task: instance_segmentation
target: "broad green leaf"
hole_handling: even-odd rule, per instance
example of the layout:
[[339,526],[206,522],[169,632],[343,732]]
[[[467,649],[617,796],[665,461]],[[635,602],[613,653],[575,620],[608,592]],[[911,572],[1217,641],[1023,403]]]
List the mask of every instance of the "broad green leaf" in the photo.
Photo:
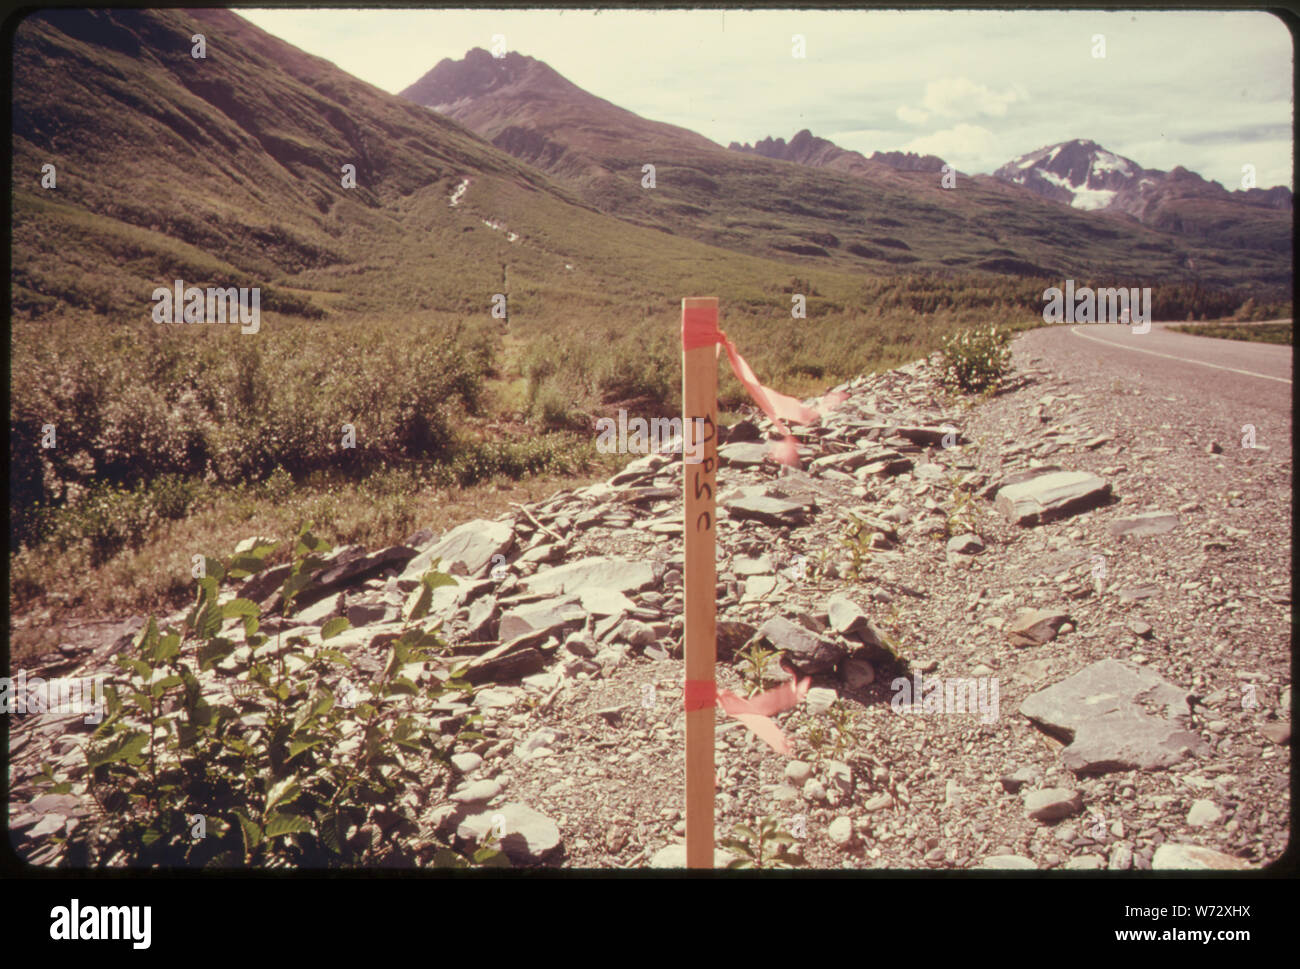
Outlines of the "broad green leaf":
[[215,576],[208,575],[196,581],[199,588],[198,599],[199,604],[207,604],[216,602],[219,596],[219,583]]
[[329,812],[317,817],[317,827],[321,840],[330,851],[337,855],[343,855],[343,839],[342,822],[337,812]]
[[291,599],[310,584],[311,580],[311,575],[305,572],[293,574],[287,576],[281,588],[281,597],[286,600]]
[[179,747],[184,750],[188,750],[194,746],[199,736],[199,731],[197,727],[188,723],[182,722],[177,725],[177,735]]
[[248,599],[242,598],[236,598],[222,605],[221,610],[223,619],[227,619],[242,616],[251,616],[256,617],[260,616],[260,608],[258,604]]
[[290,803],[302,793],[295,777],[289,776],[274,783],[269,790],[267,796],[267,811],[269,812],[278,805]]
[[243,579],[262,570],[267,566],[262,557],[245,554],[234,556],[230,564],[227,574],[230,579]]
[[438,571],[435,564],[421,578],[421,582],[431,591],[439,587],[446,586],[454,586],[459,584],[455,578],[445,573]]
[[250,819],[242,808],[236,808],[234,812],[240,824],[246,853],[251,853],[262,840],[262,828]]
[[438,868],[465,868],[469,867],[468,861],[450,848],[443,847],[436,850],[432,859],[432,866]]
[[141,753],[149,741],[148,733],[140,731],[124,731],[96,749],[86,751],[87,768],[93,769],[103,764],[122,762],[135,764],[139,762]]
[[147,624],[137,636],[134,645],[139,654],[143,656],[151,655],[156,647],[159,636],[158,628],[155,619],[151,616]]
[[415,683],[405,677],[396,677],[391,683],[388,688],[389,694],[413,695],[419,692]]
[[758,835],[749,825],[739,824],[732,829],[736,834],[751,841],[758,841]]
[[214,637],[200,647],[199,654],[200,670],[206,670],[225,659],[233,653],[236,647],[234,642],[223,637]]
[[335,699],[333,694],[327,687],[321,687],[317,692],[312,702],[311,711],[314,715],[323,715],[328,713],[333,707],[335,703]]
[[152,715],[151,697],[147,694],[139,691],[132,691],[130,697],[136,706],[140,713],[147,717]]
[[160,638],[155,648],[154,663],[163,663],[180,654],[180,636],[176,633],[170,633]]
[[289,750],[288,759],[292,760],[301,753],[307,750],[317,746],[323,742],[324,738],[318,735],[307,735],[306,737],[293,741],[290,745]]
[[298,815],[276,813],[269,817],[265,827],[265,834],[268,839],[292,833],[303,833],[312,831],[314,826],[311,819]]
[[484,867],[498,867],[507,868],[512,867],[508,857],[504,852],[492,847],[483,847],[474,852],[473,861],[477,864]]
[[209,602],[201,611],[195,623],[196,633],[203,638],[215,637],[220,630],[223,622],[221,610],[214,602]]
[[174,675],[169,675],[151,685],[151,692],[154,699],[160,698],[167,690],[184,682],[180,676]]
[[219,582],[225,578],[226,574],[226,570],[218,560],[208,556],[204,556],[204,569],[205,575],[209,575],[215,577]]
[[345,616],[338,616],[328,620],[322,627],[321,632],[321,637],[322,641],[330,639],[336,636],[350,627],[350,622]]
[[263,558],[277,547],[280,542],[276,540],[260,536],[253,536],[241,541],[234,549],[234,555],[246,554],[259,558]]
[[426,583],[421,583],[409,596],[403,608],[403,620],[409,622],[415,622],[424,618],[430,609],[432,600],[432,588]]
[[324,648],[319,651],[317,655],[319,659],[327,659],[333,662],[341,665],[345,665],[351,668],[355,668],[355,663],[339,650],[334,648]]

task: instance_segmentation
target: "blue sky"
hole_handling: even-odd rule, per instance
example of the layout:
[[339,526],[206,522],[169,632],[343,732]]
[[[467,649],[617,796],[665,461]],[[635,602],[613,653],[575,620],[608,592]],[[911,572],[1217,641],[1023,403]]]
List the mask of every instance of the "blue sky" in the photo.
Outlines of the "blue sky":
[[[1258,187],[1292,184],[1292,42],[1280,20],[1253,12],[772,11],[372,10],[238,10],[263,29],[392,94],[407,86],[445,57],[459,59],[471,46],[490,48],[500,34],[506,49],[537,57],[589,92],[652,119],[684,126],[721,144],[791,136],[802,127],[854,151],[907,150],[938,154],[968,173],[989,172],[1017,155],[1070,138],[1088,138],[1149,168],[1185,167],[1239,189],[1244,165],[1254,165]],[[793,57],[795,34],[803,36],[806,57]]]

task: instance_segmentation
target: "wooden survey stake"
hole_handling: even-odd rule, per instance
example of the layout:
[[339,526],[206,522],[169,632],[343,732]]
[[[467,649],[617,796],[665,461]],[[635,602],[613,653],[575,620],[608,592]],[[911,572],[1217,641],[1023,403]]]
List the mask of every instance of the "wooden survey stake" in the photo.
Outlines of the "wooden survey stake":
[[717,298],[686,298],[682,305],[683,351],[683,415],[685,636],[686,722],[686,859],[688,868],[712,868],[714,856],[714,813],[715,793],[714,746],[715,702],[711,699],[715,680],[716,644],[716,559],[717,373],[718,345],[714,339],[702,340],[699,335],[717,332]]

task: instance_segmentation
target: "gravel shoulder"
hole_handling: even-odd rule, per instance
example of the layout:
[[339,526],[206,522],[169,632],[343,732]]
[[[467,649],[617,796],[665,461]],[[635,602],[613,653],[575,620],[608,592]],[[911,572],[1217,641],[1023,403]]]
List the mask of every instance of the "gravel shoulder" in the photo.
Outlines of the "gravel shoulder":
[[[717,711],[717,837],[770,816],[794,836],[796,851],[812,868],[1013,869],[1259,868],[1282,855],[1290,836],[1291,459],[1289,386],[1283,408],[1216,398],[1210,384],[1154,377],[1147,364],[1084,353],[1062,328],[1029,332],[1014,343],[1015,379],[1005,392],[974,404],[943,395],[930,360],[847,383],[848,400],[819,426],[801,431],[804,471],[785,472],[747,442],[764,424],[731,427],[719,476],[719,687],[745,692],[744,666],[733,655],[746,642],[776,645],[814,687],[804,704],[776,717],[794,750],[785,758]],[[560,494],[495,523],[471,523],[455,540],[466,597],[441,604],[445,633],[456,643],[510,630],[527,665],[479,694],[485,733],[451,786],[482,785],[483,801],[422,793],[425,830],[465,835],[494,814],[525,827],[514,863],[600,869],[672,864],[684,835],[679,460],[650,454],[607,483]],[[382,624],[425,558],[453,540],[424,535],[410,564],[381,572],[309,617],[319,625],[332,611],[366,606]],[[1055,516],[1019,525],[1008,519],[1010,481],[1028,479],[1029,499],[1056,467],[1094,490]],[[23,729],[10,808],[33,818],[31,774],[56,735]],[[972,685],[971,706],[957,709],[949,696],[906,711],[905,694],[926,683]],[[857,576],[845,544],[855,525],[865,523]],[[52,864],[48,843],[24,833],[15,842]],[[1256,447],[1242,447],[1241,426],[1254,424]],[[84,672],[107,655],[102,645],[82,662]],[[354,648],[369,650],[363,628]]]

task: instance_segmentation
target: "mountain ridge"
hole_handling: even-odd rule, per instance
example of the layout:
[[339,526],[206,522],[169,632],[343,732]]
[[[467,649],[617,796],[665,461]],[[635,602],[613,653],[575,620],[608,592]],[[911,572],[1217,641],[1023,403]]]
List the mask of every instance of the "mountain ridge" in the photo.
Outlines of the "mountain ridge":
[[[554,176],[594,207],[632,223],[746,253],[775,258],[797,257],[874,271],[967,269],[1004,274],[1077,277],[1095,273],[1231,287],[1241,282],[1243,264],[1250,278],[1276,289],[1290,285],[1290,219],[1270,217],[1262,207],[1226,212],[1232,227],[1226,241],[1246,255],[1222,253],[1212,227],[1224,214],[1188,212],[1186,206],[1165,206],[1164,217],[1149,224],[1125,212],[1070,209],[1032,188],[988,175],[937,177],[945,164],[939,157],[877,151],[869,159],[801,129],[788,144],[778,137],[725,148],[683,128],[649,121],[577,87],[539,60],[515,53],[496,58],[478,48],[459,61],[446,58],[401,93],[431,110],[443,111],[500,148]],[[1265,213],[1265,226],[1257,227],[1254,213]]]
[[1091,139],[1076,139],[1042,147],[1014,158],[993,173],[994,177],[1023,187],[1047,199],[1081,210],[1123,213],[1145,224],[1197,238],[1209,238],[1212,233],[1229,231],[1234,238],[1258,248],[1289,252],[1292,193],[1284,186],[1229,191],[1216,181],[1208,180],[1180,165],[1167,172],[1143,167],[1138,162],[1109,151]]
[[868,158],[860,153],[842,148],[827,139],[815,136],[806,128],[795,134],[788,144],[781,138],[767,137],[754,144],[731,142],[727,150],[759,155],[764,157],[853,173],[871,170],[865,166],[877,163],[904,171],[940,172],[946,163],[938,156],[896,151],[875,152]]

